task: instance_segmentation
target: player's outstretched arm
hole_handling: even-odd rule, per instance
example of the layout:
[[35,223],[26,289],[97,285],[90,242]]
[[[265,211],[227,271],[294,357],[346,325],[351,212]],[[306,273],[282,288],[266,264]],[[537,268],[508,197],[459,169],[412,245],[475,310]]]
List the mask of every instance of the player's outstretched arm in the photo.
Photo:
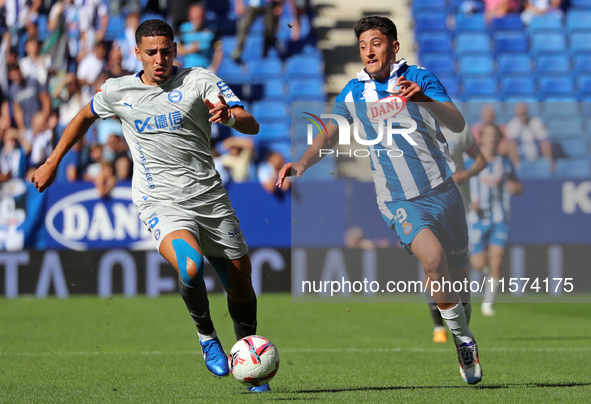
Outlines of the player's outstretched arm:
[[283,166],[278,175],[276,186],[282,188],[285,178],[289,176],[296,175],[298,178],[301,177],[308,167],[312,166],[321,160],[327,154],[321,153],[321,150],[331,149],[336,145],[338,138],[337,133],[339,127],[330,121],[326,126],[327,134],[319,133],[315,136],[311,145],[306,150],[298,162],[288,163]]
[[67,126],[60,140],[55,148],[43,165],[38,168],[33,175],[32,181],[36,189],[41,193],[52,184],[56,176],[58,166],[65,155],[71,148],[75,144],[82,138],[92,124],[98,117],[91,112],[90,103],[83,108]]
[[[212,123],[219,123],[233,127],[236,130],[244,134],[257,134],[259,131],[259,125],[255,118],[252,115],[242,108],[238,107],[231,108],[226,102],[223,96],[219,93],[218,97],[219,101],[214,105],[207,99],[203,100],[209,109],[209,113],[213,116],[208,120]],[[235,121],[232,123],[232,116]]]

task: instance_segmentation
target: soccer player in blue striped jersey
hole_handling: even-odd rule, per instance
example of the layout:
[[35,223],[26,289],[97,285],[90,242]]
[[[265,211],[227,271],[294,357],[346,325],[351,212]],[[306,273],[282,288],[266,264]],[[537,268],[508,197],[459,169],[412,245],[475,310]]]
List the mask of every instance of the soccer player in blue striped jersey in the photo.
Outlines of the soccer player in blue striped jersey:
[[486,124],[481,131],[481,152],[488,163],[487,167],[477,175],[470,179],[470,188],[472,203],[472,209],[468,216],[471,244],[470,261],[473,268],[481,272],[487,265],[490,269],[491,283],[487,280],[482,307],[482,314],[486,316],[494,315],[493,305],[501,274],[501,266],[507,244],[509,232],[510,206],[510,194],[521,194],[523,187],[516,175],[514,167],[509,157],[499,155],[497,151],[502,135],[499,127],[493,124]]
[[[336,100],[333,111],[340,121],[356,122],[363,140],[377,142],[369,147],[371,167],[376,189],[378,206],[388,226],[395,230],[408,251],[417,256],[425,271],[431,290],[439,290],[434,285],[445,280],[464,281],[468,276],[468,231],[462,198],[452,177],[455,167],[438,124],[441,124],[454,132],[461,132],[466,123],[435,75],[421,67],[408,65],[404,59],[396,61],[399,45],[396,28],[392,21],[384,17],[373,16],[360,19],[354,29],[359,42],[359,49],[364,68],[356,77],[347,84]],[[476,342],[469,328],[471,308],[469,289],[457,293],[448,289],[434,293],[434,299],[456,342],[461,377],[470,384],[481,382],[482,374]],[[286,176],[293,175],[301,176],[307,168],[316,163],[325,155],[321,150],[332,149],[338,141],[339,126],[332,121],[327,124],[327,133],[318,134],[299,161],[286,164],[279,173],[277,186],[281,187]],[[411,130],[404,133],[402,129],[390,137],[377,139],[387,131],[385,123],[390,122],[388,109],[395,110],[395,121],[404,123],[400,126]]]

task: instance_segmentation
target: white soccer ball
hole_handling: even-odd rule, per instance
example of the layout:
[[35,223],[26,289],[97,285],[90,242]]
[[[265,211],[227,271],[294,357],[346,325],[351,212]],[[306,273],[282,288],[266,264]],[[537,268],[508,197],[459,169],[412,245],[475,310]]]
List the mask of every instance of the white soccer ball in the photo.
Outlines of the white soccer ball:
[[232,348],[228,358],[230,371],[235,379],[239,382],[249,386],[259,386],[268,383],[276,374],[279,367],[280,359],[278,351],[274,344],[264,337],[254,335],[240,339]]

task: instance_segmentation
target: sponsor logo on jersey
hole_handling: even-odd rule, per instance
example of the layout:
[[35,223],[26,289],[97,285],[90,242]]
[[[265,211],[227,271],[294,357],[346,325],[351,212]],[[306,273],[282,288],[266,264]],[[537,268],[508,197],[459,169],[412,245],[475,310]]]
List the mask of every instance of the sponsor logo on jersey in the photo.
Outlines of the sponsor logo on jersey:
[[231,238],[238,236],[242,234],[242,231],[239,226],[237,226],[233,228],[228,232],[228,234],[230,237]]
[[151,116],[144,120],[140,119],[134,121],[135,126],[138,132],[138,133],[142,133],[146,130],[155,130],[153,129],[174,131],[183,128],[183,119],[180,111],[176,111],[166,114],[162,114],[154,116]]
[[369,119],[373,122],[379,122],[389,118],[395,117],[397,115],[406,107],[406,99],[395,95],[393,95],[388,97],[381,99],[373,103],[368,107],[367,111],[367,115]]
[[133,103],[135,102],[131,102],[131,104],[126,102],[124,102],[124,106],[128,106],[129,107],[133,110]]
[[216,84],[224,97],[225,98],[232,98],[236,97],[232,90],[231,89],[227,84],[220,80],[220,81],[216,83]]
[[468,246],[467,245],[464,249],[457,251],[453,251],[452,249],[452,255],[464,255],[468,254]]
[[181,101],[182,99],[182,94],[180,91],[175,89],[176,90],[171,91],[168,96],[169,101],[173,103],[177,103]]

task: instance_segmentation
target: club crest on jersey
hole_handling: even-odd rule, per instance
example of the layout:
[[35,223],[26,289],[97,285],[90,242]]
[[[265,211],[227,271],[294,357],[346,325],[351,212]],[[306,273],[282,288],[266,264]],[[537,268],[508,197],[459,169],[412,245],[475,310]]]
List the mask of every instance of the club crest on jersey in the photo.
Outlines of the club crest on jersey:
[[387,97],[383,98],[375,102],[370,105],[367,110],[367,115],[371,122],[378,122],[394,117],[404,110],[406,106],[406,99],[399,96],[394,95]]
[[168,94],[168,98],[170,102],[175,103],[177,103],[181,101],[182,99],[182,93],[178,90],[175,89]]

